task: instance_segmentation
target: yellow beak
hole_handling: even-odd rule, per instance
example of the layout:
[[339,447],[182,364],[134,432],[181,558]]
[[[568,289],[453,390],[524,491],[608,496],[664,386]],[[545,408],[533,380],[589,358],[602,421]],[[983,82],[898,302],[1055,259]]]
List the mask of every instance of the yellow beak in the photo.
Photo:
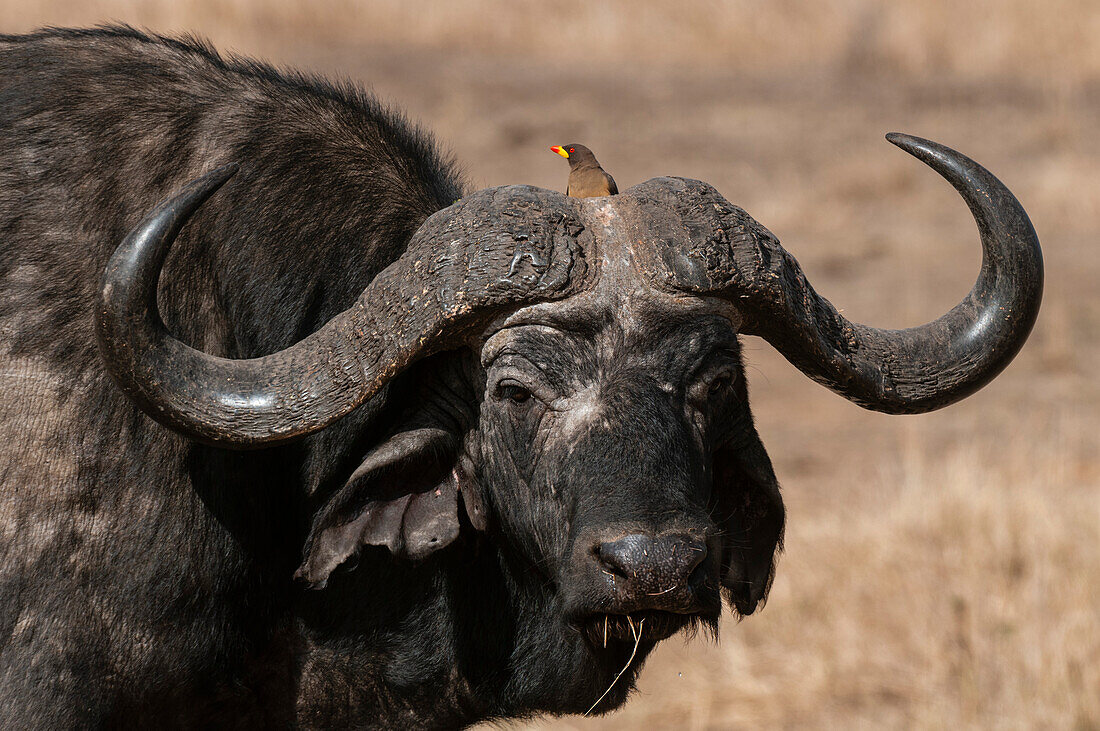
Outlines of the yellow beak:
[[563,147],[559,146],[552,146],[550,149],[554,152],[563,157],[568,159],[569,155],[567,151]]

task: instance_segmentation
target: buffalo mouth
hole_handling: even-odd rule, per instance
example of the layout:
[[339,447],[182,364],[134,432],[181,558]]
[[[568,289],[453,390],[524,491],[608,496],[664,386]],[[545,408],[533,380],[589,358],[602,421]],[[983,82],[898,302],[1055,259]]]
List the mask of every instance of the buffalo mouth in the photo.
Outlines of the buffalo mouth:
[[588,642],[597,647],[606,648],[613,645],[660,642],[683,630],[695,633],[701,624],[712,630],[717,627],[717,616],[713,617],[699,613],[687,614],[656,610],[642,610],[624,614],[595,613],[585,616],[579,623],[580,630]]

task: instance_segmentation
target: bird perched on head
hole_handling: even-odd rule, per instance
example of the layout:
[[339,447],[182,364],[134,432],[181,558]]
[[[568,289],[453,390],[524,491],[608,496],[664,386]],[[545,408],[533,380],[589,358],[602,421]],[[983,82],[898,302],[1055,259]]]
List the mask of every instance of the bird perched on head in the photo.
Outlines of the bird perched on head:
[[585,146],[578,144],[569,144],[549,148],[554,152],[569,160],[570,168],[566,194],[573,197],[597,197],[618,194],[617,186],[612,176],[604,171],[591,151]]

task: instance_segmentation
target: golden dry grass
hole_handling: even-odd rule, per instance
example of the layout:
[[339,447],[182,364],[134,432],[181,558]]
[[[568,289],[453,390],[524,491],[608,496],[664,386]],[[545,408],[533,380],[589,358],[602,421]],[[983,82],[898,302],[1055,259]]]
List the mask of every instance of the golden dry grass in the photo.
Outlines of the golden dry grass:
[[980,261],[973,221],[952,190],[924,167],[880,141],[894,129],[935,138],[970,154],[1001,176],[1026,206],[1044,243],[1048,280],[1043,311],[1029,344],[1005,373],[979,394],[947,410],[920,417],[889,417],[863,411],[813,385],[761,342],[746,343],[754,410],[790,507],[786,549],[768,607],[740,623],[724,622],[721,643],[666,641],[642,671],[637,697],[607,718],[534,721],[524,728],[1100,728],[1100,347],[1100,146],[1100,4],[1086,0],[887,3],[857,0],[810,3],[718,0],[702,3],[459,0],[433,5],[406,2],[264,3],[253,0],[150,2],[43,0],[34,6],[0,1],[0,30],[12,32],[50,23],[70,25],[117,19],[162,30],[195,30],[225,46],[362,80],[436,130],[480,186],[522,182],[561,188],[566,170],[546,146],[576,140],[590,145],[623,188],[657,174],[679,174],[708,180],[782,238],[818,288],[854,319],[892,328],[916,324],[947,310],[971,285]]

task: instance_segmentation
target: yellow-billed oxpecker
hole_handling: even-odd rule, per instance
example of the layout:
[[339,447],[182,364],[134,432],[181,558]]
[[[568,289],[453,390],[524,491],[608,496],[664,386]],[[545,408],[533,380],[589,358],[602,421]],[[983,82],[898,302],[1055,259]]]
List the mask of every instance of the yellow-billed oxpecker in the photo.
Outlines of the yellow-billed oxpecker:
[[618,194],[617,186],[612,176],[603,170],[591,150],[581,144],[569,144],[549,148],[569,161],[570,169],[566,193],[570,197],[597,197]]

